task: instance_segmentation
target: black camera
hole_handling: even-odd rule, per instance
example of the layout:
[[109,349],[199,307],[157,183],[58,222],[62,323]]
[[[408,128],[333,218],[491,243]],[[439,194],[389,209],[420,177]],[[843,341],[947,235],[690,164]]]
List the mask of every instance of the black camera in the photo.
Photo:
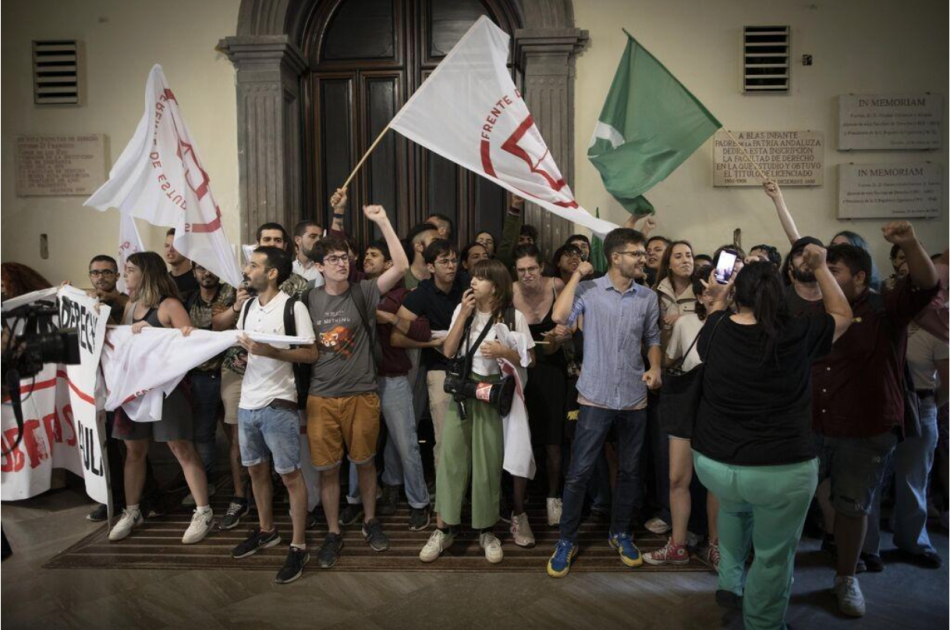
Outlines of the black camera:
[[[55,329],[52,318],[58,315],[58,308],[45,302],[38,302],[17,308],[3,314],[3,325],[11,338],[3,349],[2,360],[2,370],[5,377],[9,369],[15,371],[19,379],[32,377],[39,373],[45,364],[58,363],[75,365],[80,363],[79,335],[77,329]],[[21,320],[25,322],[22,328],[18,325]]]
[[500,417],[507,416],[511,408],[515,391],[515,379],[507,375],[499,382],[476,382],[462,377],[460,373],[447,370],[444,386],[444,392],[452,394],[453,398],[459,405],[461,419],[468,419],[465,401],[470,398],[485,402],[496,408]]

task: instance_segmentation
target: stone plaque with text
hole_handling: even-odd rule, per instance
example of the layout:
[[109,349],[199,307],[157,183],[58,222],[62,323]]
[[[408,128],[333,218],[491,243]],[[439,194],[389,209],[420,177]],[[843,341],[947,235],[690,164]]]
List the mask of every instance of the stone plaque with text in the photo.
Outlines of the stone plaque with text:
[[839,126],[838,149],[842,151],[853,150],[933,150],[941,147],[943,105],[941,96],[932,94],[913,95],[839,95]]
[[940,216],[943,205],[943,179],[941,165],[932,163],[914,163],[910,164],[839,164],[838,169],[839,174],[838,219],[934,218]]
[[720,130],[714,136],[714,187],[744,186],[761,186],[761,178],[745,154],[756,162],[765,175],[782,186],[823,186],[824,148],[824,136],[822,132],[808,131],[733,131],[732,134],[745,150],[736,145],[725,131]]
[[15,151],[16,167],[16,196],[55,196],[90,195],[103,184],[106,178],[104,151],[104,136],[99,134],[54,136],[36,135],[17,135]]

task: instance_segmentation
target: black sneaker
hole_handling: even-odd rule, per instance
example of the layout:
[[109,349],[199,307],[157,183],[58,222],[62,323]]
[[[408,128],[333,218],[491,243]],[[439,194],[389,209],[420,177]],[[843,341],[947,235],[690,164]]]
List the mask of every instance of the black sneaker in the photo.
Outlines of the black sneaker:
[[344,545],[341,534],[328,533],[318,553],[318,563],[321,569],[330,569],[335,565],[342,550]]
[[[107,518],[107,505],[103,504],[99,504],[94,510],[87,514],[86,519],[93,522],[104,522]],[[121,512],[121,509],[118,510]]]
[[276,528],[271,532],[262,532],[260,527],[256,527],[251,530],[248,538],[233,549],[231,553],[232,557],[236,559],[244,558],[252,555],[258,551],[278,545],[281,541],[280,537]]
[[240,519],[249,513],[250,507],[247,499],[235,497],[231,501],[223,518],[220,523],[220,530],[229,530],[234,528],[240,523]]
[[294,581],[299,578],[302,574],[304,567],[309,560],[309,552],[305,549],[300,549],[291,545],[285,562],[283,566],[278,572],[275,581],[279,584],[286,584]]
[[409,530],[412,531],[421,531],[427,529],[431,521],[429,508],[428,506],[423,508],[414,508],[410,507]]
[[400,486],[383,486],[383,490],[381,499],[377,501],[377,506],[376,513],[380,516],[391,516],[396,513],[400,494]]
[[899,556],[902,560],[923,568],[932,569],[939,569],[943,567],[943,562],[940,556],[934,551],[928,551],[921,553],[913,553],[901,550],[900,549]]
[[306,523],[306,529],[308,530],[316,528],[320,521],[323,514],[322,506],[317,505],[314,510],[308,513]]
[[860,553],[860,561],[864,563],[866,568],[866,571],[874,573],[879,573],[884,571],[885,567],[883,560],[878,554],[870,554]]
[[340,513],[338,521],[341,526],[348,526],[356,523],[363,517],[363,509],[361,504],[348,504]]
[[378,520],[374,519],[372,521],[364,522],[362,526],[362,534],[369,545],[374,551],[381,552],[388,550],[390,547],[390,541],[382,529],[382,527]]

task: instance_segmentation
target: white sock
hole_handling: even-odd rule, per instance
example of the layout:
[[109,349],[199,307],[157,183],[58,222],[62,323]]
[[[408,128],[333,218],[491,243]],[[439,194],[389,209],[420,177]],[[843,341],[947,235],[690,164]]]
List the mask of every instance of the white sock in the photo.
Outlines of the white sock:
[[212,511],[209,504],[204,506],[198,506],[196,509],[197,513],[202,515],[213,512]]
[[291,547],[293,547],[302,551],[305,551],[307,547],[305,543],[301,544],[291,543]]
[[127,505],[126,508],[130,513],[135,513],[140,512],[140,508],[139,504],[136,504],[132,505]]

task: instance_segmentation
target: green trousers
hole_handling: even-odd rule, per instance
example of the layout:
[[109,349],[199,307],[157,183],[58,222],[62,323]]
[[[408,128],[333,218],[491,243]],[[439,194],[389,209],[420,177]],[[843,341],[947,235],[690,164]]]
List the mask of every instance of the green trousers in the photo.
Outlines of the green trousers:
[[[743,596],[743,618],[746,629],[784,629],[784,619],[790,595],[796,548],[800,539],[809,505],[817,487],[818,459],[794,464],[770,466],[741,466],[722,463],[693,451],[694,467],[700,481],[720,501],[719,516],[720,558],[718,588]],[[751,546],[756,553],[746,579],[745,562]]]
[[[445,418],[442,431],[439,463],[436,473],[436,511],[446,525],[460,525],[463,500],[471,477],[472,527],[476,529],[491,528],[499,519],[499,507],[504,451],[503,429],[501,420],[496,409],[487,403],[469,398],[465,404],[468,418],[463,420],[460,415],[458,403],[451,399]],[[473,375],[473,380],[498,380],[495,376],[490,379]]]

